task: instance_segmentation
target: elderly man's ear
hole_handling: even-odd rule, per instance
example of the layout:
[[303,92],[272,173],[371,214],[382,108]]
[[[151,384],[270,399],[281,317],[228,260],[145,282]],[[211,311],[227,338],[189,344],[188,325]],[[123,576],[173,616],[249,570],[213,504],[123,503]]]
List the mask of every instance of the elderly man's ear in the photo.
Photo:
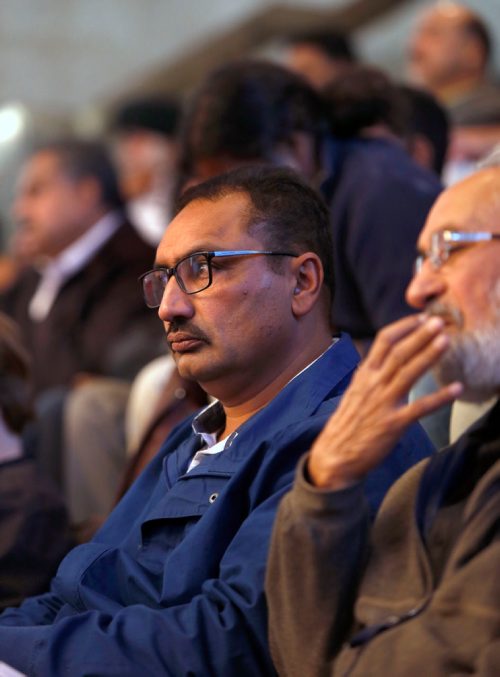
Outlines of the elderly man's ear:
[[292,258],[293,280],[293,286],[291,302],[292,304],[292,311],[297,318],[308,314],[317,303],[322,290],[324,277],[322,264],[320,259],[315,253],[307,252],[293,259]]

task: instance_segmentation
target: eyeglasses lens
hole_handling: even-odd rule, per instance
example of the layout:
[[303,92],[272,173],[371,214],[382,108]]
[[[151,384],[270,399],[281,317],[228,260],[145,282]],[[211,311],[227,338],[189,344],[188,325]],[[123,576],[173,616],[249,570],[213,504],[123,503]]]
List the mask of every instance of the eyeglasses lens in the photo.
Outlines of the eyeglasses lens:
[[188,293],[195,293],[204,289],[209,286],[211,279],[210,263],[206,255],[202,254],[195,254],[178,263],[176,271],[178,279],[184,289]]
[[447,258],[448,252],[448,244],[445,240],[442,232],[437,232],[432,235],[430,256],[432,265],[436,268],[439,268],[444,262]]
[[166,272],[162,270],[153,270],[143,278],[143,291],[146,305],[151,308],[157,308],[161,303],[165,287],[168,280],[168,276]]

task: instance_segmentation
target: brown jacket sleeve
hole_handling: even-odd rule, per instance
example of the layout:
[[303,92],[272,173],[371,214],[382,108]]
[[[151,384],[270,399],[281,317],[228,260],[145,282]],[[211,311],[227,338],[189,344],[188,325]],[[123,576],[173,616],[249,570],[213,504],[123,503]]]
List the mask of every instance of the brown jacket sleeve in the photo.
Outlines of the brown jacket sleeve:
[[310,675],[331,675],[333,661],[343,642],[352,629],[354,601],[366,558],[369,535],[369,512],[361,483],[337,492],[317,490],[305,478],[306,456],[299,465],[294,486],[281,503],[274,529],[267,572],[266,591],[269,608],[269,630],[272,656],[279,674],[288,677]]

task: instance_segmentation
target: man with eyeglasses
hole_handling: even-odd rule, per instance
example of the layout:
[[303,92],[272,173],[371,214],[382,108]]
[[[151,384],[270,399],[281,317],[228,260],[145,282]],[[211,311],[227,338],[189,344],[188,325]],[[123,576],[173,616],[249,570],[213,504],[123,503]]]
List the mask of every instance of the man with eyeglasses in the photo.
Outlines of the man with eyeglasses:
[[[320,675],[498,675],[500,659],[500,402],[451,447],[410,470],[392,487],[371,527],[362,487],[366,477],[378,466],[409,424],[456,398],[478,402],[500,394],[500,167],[489,167],[443,193],[434,206],[419,239],[420,255],[407,294],[408,301],[423,313],[398,321],[382,330],[339,406],[299,467],[294,487],[280,505],[272,543],[267,582],[272,654],[280,675]],[[439,391],[408,404],[406,396],[413,383],[431,366],[441,386]]]
[[[156,308],[165,328],[167,341],[182,376],[198,381],[216,402],[177,428],[92,541],[74,550],[62,563],[49,594],[26,601],[18,610],[8,610],[0,619],[0,659],[26,673],[46,675],[217,675],[275,675],[268,648],[264,576],[270,534],[278,503],[290,487],[297,459],[311,444],[340,399],[358,360],[348,336],[333,335],[329,312],[333,282],[327,208],[317,194],[289,170],[249,168],[234,171],[193,188],[184,195],[158,249],[155,268],[141,278],[147,304]],[[389,485],[404,470],[430,451],[425,434],[416,427],[366,482],[371,508],[374,512]]]

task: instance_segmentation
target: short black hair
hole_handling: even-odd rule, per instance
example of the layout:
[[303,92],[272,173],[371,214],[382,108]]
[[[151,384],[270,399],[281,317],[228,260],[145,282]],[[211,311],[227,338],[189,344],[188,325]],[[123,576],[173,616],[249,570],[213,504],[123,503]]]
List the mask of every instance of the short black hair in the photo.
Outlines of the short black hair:
[[254,234],[256,230],[266,247],[300,254],[308,251],[316,253],[322,262],[324,273],[324,282],[333,300],[334,292],[333,247],[329,224],[329,209],[320,194],[307,184],[298,174],[291,169],[252,165],[238,168],[229,172],[218,175],[185,191],[178,200],[175,206],[175,215],[195,200],[215,201],[236,193],[246,194],[250,202],[248,217],[248,229]]
[[295,33],[290,36],[287,42],[290,46],[306,44],[314,46],[332,60],[339,60],[349,62],[356,62],[357,58],[348,34],[339,30],[330,30],[314,31]]
[[179,103],[172,98],[162,97],[150,97],[130,100],[124,103],[115,112],[111,119],[110,132],[127,132],[137,130],[148,130],[169,138],[175,137],[180,119],[181,111]]
[[432,146],[434,155],[433,168],[437,174],[441,176],[446,156],[449,142],[450,120],[447,112],[430,92],[408,85],[400,85],[399,88],[408,105],[407,127],[410,140],[412,135],[419,134],[425,137]]
[[39,143],[31,154],[32,156],[39,153],[48,152],[57,155],[63,173],[76,181],[89,177],[95,179],[101,188],[101,203],[105,206],[111,208],[123,208],[124,201],[119,188],[116,172],[107,149],[101,142],[84,140],[72,138],[62,138]]
[[398,136],[403,136],[405,129],[405,105],[402,95],[387,74],[381,70],[371,66],[354,64],[350,66],[322,91],[327,107],[331,133],[338,138],[351,138],[356,136],[364,129],[371,126],[383,124]]
[[27,352],[22,343],[19,328],[6,314],[0,313],[0,411],[9,430],[13,433],[17,434],[21,433],[24,427],[34,416],[30,368],[30,360]]
[[181,179],[190,179],[197,160],[225,156],[241,161],[273,162],[273,158],[279,145],[293,146],[295,132],[306,132],[313,138],[316,163],[320,164],[320,150],[326,126],[322,99],[304,79],[279,65],[257,60],[244,60],[231,63],[211,73],[204,81],[192,100],[185,117],[181,134],[180,169]]

